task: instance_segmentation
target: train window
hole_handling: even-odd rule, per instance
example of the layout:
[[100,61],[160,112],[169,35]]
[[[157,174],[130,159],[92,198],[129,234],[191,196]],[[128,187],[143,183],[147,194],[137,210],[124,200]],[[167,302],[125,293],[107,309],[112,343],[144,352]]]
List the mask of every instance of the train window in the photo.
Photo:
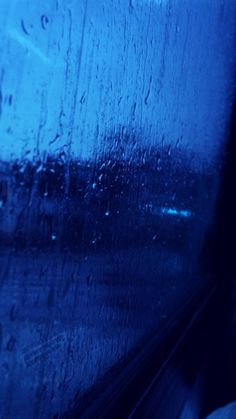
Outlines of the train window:
[[14,0],[0,3],[1,60],[0,65],[0,217],[0,324],[1,370],[0,417],[39,418],[58,417],[71,408],[77,399],[80,403],[91,390],[102,385],[105,376],[129,357],[155,333],[162,334],[167,326],[207,284],[209,279],[199,263],[199,257],[205,236],[213,217],[232,99],[234,14],[236,6],[234,1],[154,0],[50,0],[46,1]]

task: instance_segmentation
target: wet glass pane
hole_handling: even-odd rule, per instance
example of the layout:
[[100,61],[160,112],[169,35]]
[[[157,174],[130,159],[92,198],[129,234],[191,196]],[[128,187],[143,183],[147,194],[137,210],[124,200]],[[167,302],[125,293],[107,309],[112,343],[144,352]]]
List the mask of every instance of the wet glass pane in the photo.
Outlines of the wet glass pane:
[[1,373],[0,418],[50,418],[65,411],[95,385],[99,385],[110,368],[123,360],[153,333],[162,334],[169,323],[207,283],[209,277],[200,269],[199,257],[206,233],[213,216],[232,98],[234,27],[236,3],[232,0],[154,0],[52,0],[42,1],[20,0],[2,0],[0,4],[0,245],[0,369]]

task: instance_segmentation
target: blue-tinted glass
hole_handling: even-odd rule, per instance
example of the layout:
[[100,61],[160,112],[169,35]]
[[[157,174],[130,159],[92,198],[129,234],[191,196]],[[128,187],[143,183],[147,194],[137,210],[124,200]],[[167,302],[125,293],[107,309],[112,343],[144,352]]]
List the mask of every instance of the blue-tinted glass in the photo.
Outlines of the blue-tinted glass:
[[213,216],[233,92],[234,27],[236,3],[232,0],[80,0],[2,0],[0,4],[0,235],[0,369],[1,373],[0,418],[47,418],[67,410],[75,398],[81,398],[92,386],[102,382],[103,375],[157,330],[161,335],[169,323],[207,283],[208,278],[199,267],[198,259],[207,230]]

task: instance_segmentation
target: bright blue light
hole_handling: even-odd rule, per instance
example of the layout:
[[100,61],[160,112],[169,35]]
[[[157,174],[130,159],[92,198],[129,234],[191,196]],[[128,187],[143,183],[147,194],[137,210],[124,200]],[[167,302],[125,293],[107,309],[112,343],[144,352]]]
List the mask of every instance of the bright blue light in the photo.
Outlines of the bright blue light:
[[192,212],[187,210],[180,210],[175,208],[165,207],[161,207],[161,213],[164,215],[169,215],[181,217],[186,218],[188,218],[192,216]]
[[8,34],[11,38],[17,42],[23,47],[29,50],[45,63],[49,63],[50,61],[44,53],[31,41],[23,36],[17,31],[13,29],[9,31]]

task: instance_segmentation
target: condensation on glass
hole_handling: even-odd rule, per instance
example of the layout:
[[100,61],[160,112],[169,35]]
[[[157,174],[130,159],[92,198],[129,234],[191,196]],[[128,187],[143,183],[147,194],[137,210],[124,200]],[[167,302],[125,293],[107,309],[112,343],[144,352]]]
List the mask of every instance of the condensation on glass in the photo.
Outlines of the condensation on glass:
[[0,260],[0,326],[1,370],[0,417],[38,418],[55,417],[70,408],[74,400],[81,398],[102,379],[112,366],[118,364],[153,333],[160,333],[207,282],[207,277],[199,268],[198,257],[208,227],[213,217],[220,167],[232,102],[233,46],[233,32],[236,4],[233,0],[129,0],[52,0],[42,1],[20,0],[2,0],[0,6]]

